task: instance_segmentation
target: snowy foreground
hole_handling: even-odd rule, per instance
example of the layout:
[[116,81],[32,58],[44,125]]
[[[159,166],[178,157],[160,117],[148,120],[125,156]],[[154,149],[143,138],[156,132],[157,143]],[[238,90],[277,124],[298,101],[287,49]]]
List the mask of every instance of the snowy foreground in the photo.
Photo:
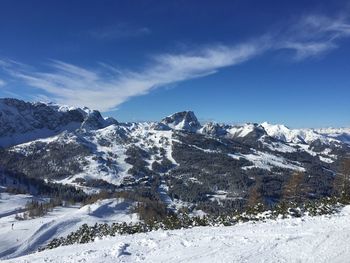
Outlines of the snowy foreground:
[[[119,199],[110,199],[102,200],[90,205],[82,206],[57,207],[53,211],[42,217],[27,220],[19,221],[15,219],[15,215],[24,211],[24,207],[27,202],[32,200],[33,196],[27,195],[12,195],[5,193],[1,193],[0,204],[0,260],[10,258],[14,258],[28,254],[37,251],[39,247],[43,246],[52,239],[57,237],[66,236],[73,231],[75,231],[83,224],[93,225],[97,223],[122,222],[138,222],[137,214],[128,211],[132,207],[132,203]],[[14,224],[14,228],[12,230],[12,224]]]
[[12,259],[4,262],[116,262],[255,262],[349,262],[350,256],[350,206],[347,206],[337,215],[287,219],[255,223],[245,223],[230,227],[197,227],[192,229],[169,231],[159,231],[125,236],[111,237],[88,244],[75,245],[59,248]]

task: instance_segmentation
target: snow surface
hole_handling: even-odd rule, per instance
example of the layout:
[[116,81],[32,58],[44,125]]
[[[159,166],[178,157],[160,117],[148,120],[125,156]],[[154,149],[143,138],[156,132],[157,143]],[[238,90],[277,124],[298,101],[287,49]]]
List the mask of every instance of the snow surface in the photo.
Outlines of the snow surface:
[[344,143],[350,144],[350,128],[324,128],[322,129],[317,129],[316,131],[319,133],[324,135],[341,141]]
[[248,123],[241,126],[235,126],[231,127],[227,132],[235,137],[244,137],[248,135],[250,133],[254,131],[256,125]]
[[279,142],[275,142],[267,143],[263,141],[263,144],[269,148],[270,150],[285,153],[290,153],[295,152],[298,150],[287,144]]
[[247,169],[258,168],[268,170],[270,171],[273,167],[278,167],[286,169],[301,171],[305,171],[305,167],[304,169],[301,164],[297,162],[288,161],[288,160],[280,156],[254,150],[254,154],[242,154],[238,153],[232,154],[228,154],[231,158],[238,159],[243,158],[252,162],[254,164],[250,166],[244,166],[241,168],[245,170]]
[[349,262],[350,254],[349,240],[350,236],[350,206],[346,206],[340,213],[334,215],[272,220],[256,223],[250,222],[228,227],[197,227],[190,229],[167,231],[161,230],[148,233],[110,237],[87,244],[78,244],[45,251],[9,260],[4,262],[26,263],[33,262],[107,262],[211,262],[325,262]]
[[311,143],[317,140],[319,140],[323,143],[328,143],[336,141],[334,138],[331,138],[324,135],[320,134],[316,131],[311,129],[291,129],[287,127],[284,125],[279,125],[271,124],[267,122],[265,122],[261,123],[261,125],[265,130],[268,135],[272,137],[285,142],[296,143]]
[[[138,222],[138,215],[129,211],[133,207],[133,203],[120,199],[108,199],[97,202],[93,204],[84,206],[80,208],[79,206],[57,207],[53,211],[42,217],[38,218],[20,221],[15,219],[15,215],[24,211],[24,205],[33,198],[28,195],[10,195],[2,192],[0,203],[0,259],[11,258],[20,256],[34,252],[40,247],[50,240],[54,238],[67,235],[73,231],[77,230],[82,224],[86,223],[93,226],[95,223],[126,222]],[[10,226],[14,223],[14,229]]]
[[15,214],[23,210],[23,209],[27,202],[31,201],[33,197],[30,195],[26,195],[22,194],[18,195],[13,195],[6,193],[0,193],[0,219],[3,217]]

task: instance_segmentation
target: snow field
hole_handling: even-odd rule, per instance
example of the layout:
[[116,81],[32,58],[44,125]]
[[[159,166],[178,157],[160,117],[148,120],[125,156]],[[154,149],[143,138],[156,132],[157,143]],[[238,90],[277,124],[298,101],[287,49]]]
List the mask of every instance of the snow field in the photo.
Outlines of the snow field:
[[10,260],[4,262],[26,263],[33,262],[147,262],[269,262],[349,262],[350,254],[350,247],[348,242],[350,237],[350,206],[346,206],[340,213],[329,216],[324,216],[271,220],[264,222],[250,222],[228,227],[197,227],[190,229],[167,231],[161,230],[147,233],[110,237],[87,244],[79,244],[45,251]]

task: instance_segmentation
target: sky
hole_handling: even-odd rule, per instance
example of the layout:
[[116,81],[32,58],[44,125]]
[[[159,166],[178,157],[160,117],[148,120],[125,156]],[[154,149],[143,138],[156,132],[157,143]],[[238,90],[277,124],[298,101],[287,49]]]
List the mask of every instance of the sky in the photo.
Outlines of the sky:
[[201,122],[213,121],[229,123],[260,122],[282,123],[294,128],[305,127],[350,127],[350,1],[313,1],[266,1],[236,0],[198,1],[185,0],[171,1],[134,0],[124,1],[12,0],[0,0],[0,97],[12,97],[30,101],[40,101],[87,107],[99,110],[106,116],[113,116],[119,121],[155,121],[178,111],[193,110]]

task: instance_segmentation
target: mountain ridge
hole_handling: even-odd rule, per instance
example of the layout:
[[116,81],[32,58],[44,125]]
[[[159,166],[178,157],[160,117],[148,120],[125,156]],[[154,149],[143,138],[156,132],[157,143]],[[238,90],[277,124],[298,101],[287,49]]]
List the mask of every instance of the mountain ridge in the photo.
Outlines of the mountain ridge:
[[[118,125],[118,121],[111,117],[102,118],[101,112],[84,107],[80,108],[52,103],[34,102],[33,103],[11,98],[1,98],[0,103],[0,134],[0,146],[6,147],[26,142],[32,140],[53,136],[65,130],[72,131],[75,129],[101,129],[113,124]],[[196,132],[215,135],[225,135],[230,134],[233,136],[243,137],[257,129],[262,127],[268,135],[278,140],[291,143],[310,143],[319,139],[325,142],[329,142],[333,140],[344,141],[350,144],[350,128],[295,129],[291,129],[282,124],[273,124],[266,122],[260,124],[254,123],[247,123],[240,125],[219,124],[214,122],[200,124],[194,112],[187,110],[188,111],[177,112],[170,115],[155,123],[154,128],[161,130],[185,130],[191,132]],[[15,134],[17,129],[19,134],[29,133],[27,138],[12,139],[13,143],[6,143],[5,140],[11,141],[11,131]],[[43,129],[42,134],[36,133],[30,134],[31,131]],[[6,138],[1,140],[1,136]]]
[[[4,107],[4,100],[0,100],[0,123],[5,124],[0,127],[0,141],[3,147],[0,151],[0,168],[13,174],[20,174],[25,177],[42,179],[61,184],[68,184],[89,193],[106,189],[110,191],[137,191],[162,202],[174,212],[182,207],[203,210],[208,213],[219,212],[223,209],[240,209],[245,206],[254,191],[258,191],[263,203],[272,204],[285,197],[284,189],[296,172],[304,175],[299,188],[303,191],[301,195],[304,199],[325,197],[332,194],[335,175],[343,157],[350,153],[350,145],[336,137],[330,135],[313,130],[290,129],[283,125],[249,123],[241,125],[233,125],[212,123],[200,124],[193,111],[178,112],[165,118],[159,122],[121,123],[114,119],[103,118],[98,111],[55,105],[28,103],[10,99]],[[36,131],[42,132],[43,127],[50,133],[30,135]],[[14,139],[19,134],[20,140],[9,140],[11,132]],[[19,182],[11,187],[22,187]],[[53,120],[53,124],[44,123]],[[67,129],[65,124],[72,124]],[[3,129],[8,126],[13,129]]]

